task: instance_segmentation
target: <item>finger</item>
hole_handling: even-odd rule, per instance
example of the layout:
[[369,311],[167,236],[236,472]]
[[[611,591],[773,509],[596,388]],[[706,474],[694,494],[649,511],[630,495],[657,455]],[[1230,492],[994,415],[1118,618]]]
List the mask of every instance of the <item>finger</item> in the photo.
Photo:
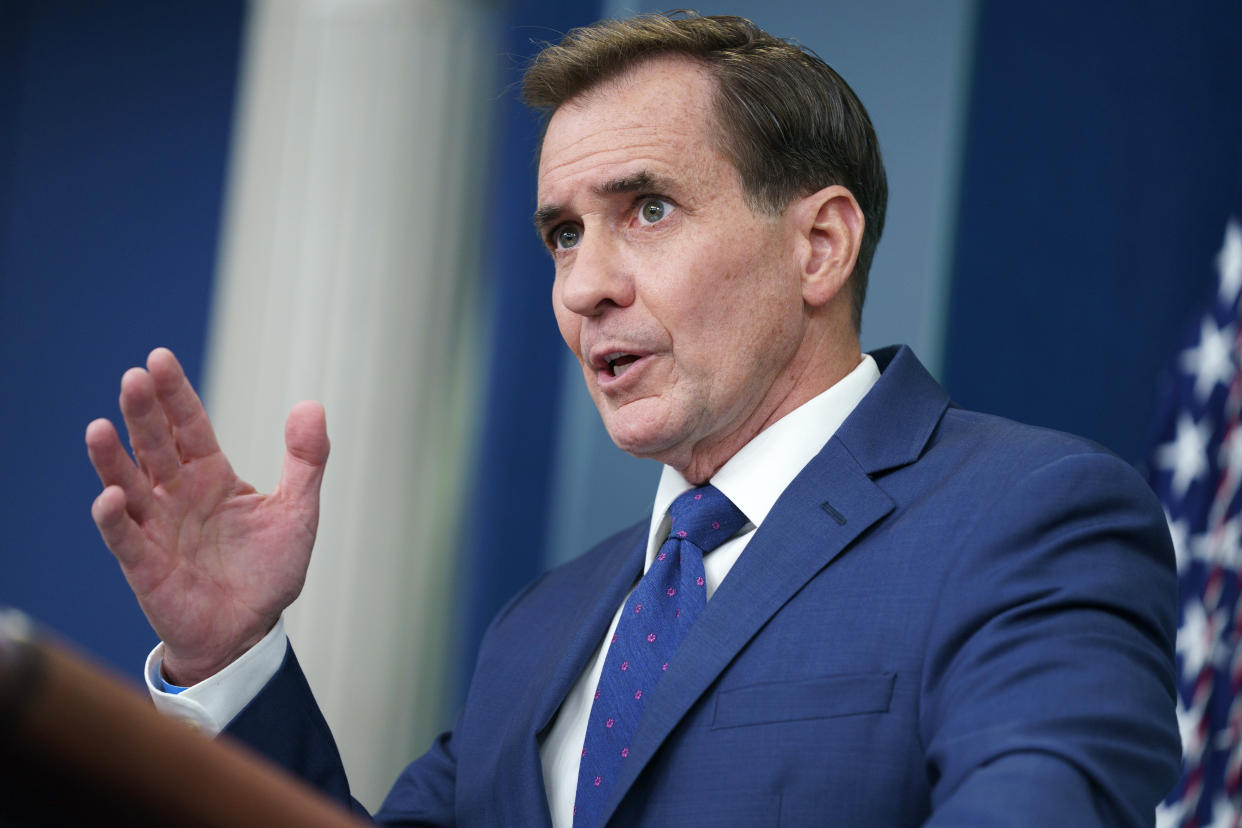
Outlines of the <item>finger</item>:
[[108,486],[94,501],[91,508],[92,517],[105,543],[124,568],[133,567],[143,558],[145,538],[137,525],[128,512],[125,493],[119,486]]
[[154,383],[156,396],[172,431],[176,447],[183,462],[208,456],[220,450],[206,411],[179,363],[171,351],[166,348],[157,348],[148,356],[147,367]]
[[153,380],[146,370],[133,367],[122,376],[120,406],[129,432],[131,445],[137,460],[150,477],[152,484],[163,484],[167,487],[175,485],[180,469],[180,461],[168,424],[161,407],[157,404]]
[[104,486],[118,486],[122,489],[129,513],[135,521],[141,522],[149,516],[152,503],[150,483],[137,467],[123,447],[112,423],[102,418],[90,423],[86,430],[86,443],[90,460]]
[[285,430],[286,451],[279,488],[281,496],[291,500],[304,510],[317,514],[319,491],[329,451],[325,412],[319,402],[305,401],[294,406],[287,420]]

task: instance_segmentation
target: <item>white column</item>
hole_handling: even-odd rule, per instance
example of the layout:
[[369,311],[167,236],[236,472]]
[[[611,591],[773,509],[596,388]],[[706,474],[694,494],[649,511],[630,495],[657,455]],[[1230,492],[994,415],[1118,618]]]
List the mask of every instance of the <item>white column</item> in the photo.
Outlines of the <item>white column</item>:
[[319,534],[305,589],[287,615],[291,638],[340,747],[356,796],[374,809],[402,766],[425,750],[443,718],[445,647],[454,611],[449,596],[457,553],[457,507],[468,464],[472,372],[476,367],[478,251],[486,236],[482,173],[486,162],[485,115],[494,100],[492,47],[483,3],[454,0],[255,0],[248,25],[218,282],[209,337],[205,391],[221,442],[240,475],[268,491],[278,478],[284,416],[295,401],[316,397],[326,406],[332,451],[326,474]]

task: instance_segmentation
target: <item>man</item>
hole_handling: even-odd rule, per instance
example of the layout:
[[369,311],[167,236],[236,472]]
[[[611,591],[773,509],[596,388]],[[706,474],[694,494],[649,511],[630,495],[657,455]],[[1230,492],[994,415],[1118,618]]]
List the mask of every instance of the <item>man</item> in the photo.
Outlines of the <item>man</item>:
[[[1176,779],[1179,748],[1173,705],[1174,566],[1160,508],[1129,466],[1084,441],[956,409],[907,349],[860,353],[858,327],[867,269],[882,227],[886,186],[872,125],[853,93],[824,63],[736,18],[653,17],[595,25],[542,52],[526,77],[526,98],[550,112],[539,162],[536,224],[554,259],[553,309],[611,436],[622,449],[666,464],[651,517],[528,586],[492,622],[459,723],[400,776],[377,818],[393,824],[532,825],[800,824],[876,825],[1151,825],[1155,804]],[[91,511],[163,643],[147,666],[157,704],[229,731],[341,799],[349,791],[331,738],[285,640],[279,614],[299,593],[316,528],[318,488],[328,451],[322,408],[303,402],[289,415],[284,473],[276,492],[263,497],[233,476],[192,390],[167,350],[123,377],[121,403],[139,466],[132,464],[106,420],[88,426],[88,451],[106,487]]]

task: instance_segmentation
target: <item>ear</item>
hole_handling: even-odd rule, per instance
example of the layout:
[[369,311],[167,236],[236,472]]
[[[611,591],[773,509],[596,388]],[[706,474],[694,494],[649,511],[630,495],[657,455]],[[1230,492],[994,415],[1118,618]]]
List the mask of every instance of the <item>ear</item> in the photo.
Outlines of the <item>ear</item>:
[[846,285],[856,262],[865,224],[865,220],[857,201],[849,190],[839,185],[832,185],[801,199],[793,206],[804,253],[800,261],[803,300],[810,306],[821,307],[836,297]]

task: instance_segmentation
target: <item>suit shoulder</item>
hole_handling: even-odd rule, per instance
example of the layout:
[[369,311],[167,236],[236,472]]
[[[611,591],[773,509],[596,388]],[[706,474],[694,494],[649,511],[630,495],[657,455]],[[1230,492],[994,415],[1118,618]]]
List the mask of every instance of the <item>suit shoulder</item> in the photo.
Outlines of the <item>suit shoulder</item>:
[[926,454],[952,454],[993,466],[1000,473],[1028,474],[1044,467],[1074,458],[1103,469],[1110,469],[1120,478],[1129,480],[1146,488],[1146,484],[1133,466],[1102,445],[1083,437],[1049,428],[1025,424],[999,416],[970,410],[951,405],[947,410],[927,446]]
[[1110,511],[1119,508],[1147,516],[1145,520],[1164,525],[1163,508],[1139,470],[1106,448],[1085,438],[1052,429],[1023,424],[1006,418],[951,406],[947,409],[915,464],[895,471],[881,486],[898,492],[912,477],[918,489],[928,485],[968,497],[975,510],[988,510],[1015,501],[1032,501],[1022,508],[1032,508],[1033,502],[1042,502],[1046,509],[1055,503]]
[[997,415],[966,409],[951,403],[946,410],[937,431],[940,439],[965,437],[973,440],[1003,443],[1022,443],[1048,453],[1098,453],[1113,454],[1108,449],[1086,438],[1050,428],[1027,424]]

